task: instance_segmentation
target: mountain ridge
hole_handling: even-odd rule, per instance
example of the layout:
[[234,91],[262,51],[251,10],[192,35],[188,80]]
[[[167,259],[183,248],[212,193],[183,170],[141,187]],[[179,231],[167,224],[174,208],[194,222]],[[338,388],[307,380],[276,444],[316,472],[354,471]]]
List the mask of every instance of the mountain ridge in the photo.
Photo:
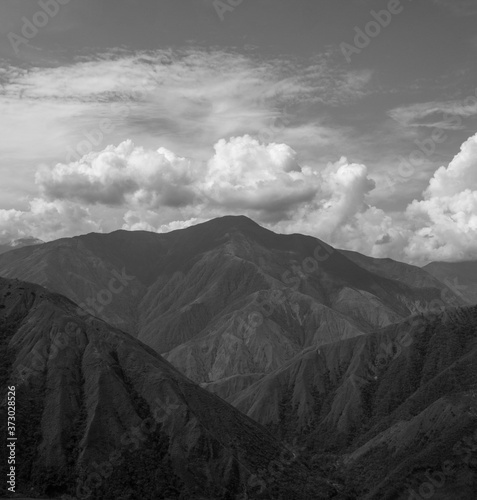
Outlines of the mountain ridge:
[[[453,448],[461,441],[469,439],[469,454],[477,442],[477,435],[472,435],[477,426],[477,307],[465,307],[429,315],[418,315],[370,334],[340,341],[320,347],[311,347],[279,368],[227,398],[234,406],[269,428],[283,440],[299,434],[319,462],[328,452],[343,459],[341,472],[357,497],[368,499],[408,499],[406,484],[415,484],[424,467],[439,467],[439,456],[454,456]],[[459,476],[448,479],[445,498],[455,498],[456,492],[477,492],[477,461],[457,462],[461,471],[467,471],[469,484]]]
[[[17,480],[24,492],[27,485],[41,495],[76,494],[80,497],[112,499],[135,485],[134,494],[152,498],[167,494],[172,498],[223,498],[226,493],[234,498],[263,484],[263,489],[278,492],[284,489],[300,498],[306,498],[303,493],[286,486],[286,477],[299,476],[306,482],[307,472],[301,462],[290,458],[280,469],[284,479],[264,477],[260,469],[265,468],[285,450],[282,444],[263,428],[219,398],[195,385],[155,352],[136,339],[98,319],[85,314],[78,316],[78,307],[68,299],[36,285],[0,278],[0,321],[2,365],[2,385],[15,385],[18,412],[17,431],[22,437],[22,446],[18,451]],[[324,496],[331,495],[334,489],[327,481],[309,477],[310,487],[317,488]],[[102,472],[99,480],[93,480],[95,463],[112,472]],[[3,433],[6,420],[2,418]]]
[[68,297],[92,314],[130,333],[163,354],[194,381],[207,384],[236,375],[267,374],[311,345],[319,345],[346,337],[361,335],[403,319],[442,298],[445,289],[447,305],[462,305],[462,299],[435,280],[416,286],[360,266],[338,250],[312,236],[276,234],[243,216],[227,216],[184,229],[162,234],[118,230],[109,234],[93,233],[43,244],[37,247],[23,248],[0,255],[0,275],[35,282]]

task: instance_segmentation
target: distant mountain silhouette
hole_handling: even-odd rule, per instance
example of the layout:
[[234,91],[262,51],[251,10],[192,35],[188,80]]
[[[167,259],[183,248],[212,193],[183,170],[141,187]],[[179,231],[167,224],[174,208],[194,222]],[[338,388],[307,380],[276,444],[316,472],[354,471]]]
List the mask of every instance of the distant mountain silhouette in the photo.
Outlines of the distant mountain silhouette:
[[[413,287],[424,288],[438,288],[443,287],[444,283],[435,277],[428,270],[404,263],[393,260],[389,258],[374,258],[366,256],[354,251],[340,250],[341,253],[360,266],[374,273],[387,278],[405,283]],[[444,289],[448,290],[448,287]]]
[[456,262],[452,263],[446,262],[433,262],[425,266],[423,269],[436,278],[450,287],[454,293],[470,304],[477,304],[477,261],[466,261],[464,262]]

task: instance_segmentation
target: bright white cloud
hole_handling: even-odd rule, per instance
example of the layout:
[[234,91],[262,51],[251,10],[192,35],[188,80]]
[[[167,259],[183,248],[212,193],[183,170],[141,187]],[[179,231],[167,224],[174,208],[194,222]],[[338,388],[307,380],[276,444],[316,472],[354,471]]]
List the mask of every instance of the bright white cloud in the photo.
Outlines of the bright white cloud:
[[297,162],[297,153],[287,145],[273,143],[265,145],[247,135],[233,138],[228,141],[221,139],[215,146],[215,154],[209,162],[205,176],[200,186],[206,197],[213,203],[227,208],[238,209],[249,209],[267,212],[279,211],[283,213],[298,204],[314,198],[319,187],[319,177],[310,171],[302,170]]
[[263,144],[249,135],[226,140],[222,139],[214,146],[215,154],[205,163],[183,158],[164,148],[152,151],[136,146],[130,141],[125,141],[116,147],[108,146],[103,152],[87,154],[79,161],[68,164],[61,163],[52,168],[41,166],[36,175],[36,181],[44,198],[48,200],[67,200],[89,205],[128,206],[134,209],[182,208],[194,205],[211,208],[220,206],[222,210],[252,210],[269,220],[279,219],[301,205],[310,204],[325,212],[330,233],[356,211],[362,209],[364,197],[375,185],[368,177],[365,165],[349,164],[345,158],[334,164],[330,164],[322,171],[306,166],[302,168],[297,161],[297,153],[287,145],[277,143]]
[[[334,67],[327,57],[319,57],[310,65],[280,59],[269,61],[225,51],[161,50],[150,52],[104,54],[89,60],[82,59],[68,66],[19,68],[5,65],[0,74],[0,170],[12,164],[21,165],[25,174],[31,174],[40,162],[67,163],[91,151],[103,151],[108,144],[118,144],[128,137],[151,150],[159,144],[179,155],[206,161],[212,153],[211,146],[221,139],[249,134],[268,142],[283,142],[300,151],[342,140],[344,133],[339,127],[327,127],[322,119],[315,116],[307,121],[298,123],[293,113],[288,113],[285,127],[277,127],[274,120],[285,115],[285,110],[301,103],[321,103],[325,106],[337,106],[359,99],[367,92],[372,76],[370,71],[347,71]],[[22,175],[26,193],[34,188],[32,175]],[[6,178],[0,187],[0,194],[11,189],[13,182]],[[106,129],[101,129],[105,119],[110,121]]]
[[136,146],[130,141],[107,147],[102,152],[85,155],[80,161],[40,168],[35,176],[41,195],[32,201],[29,211],[0,210],[0,237],[4,240],[32,235],[45,240],[91,231],[112,230],[102,218],[101,210],[113,210],[125,229],[137,230],[166,231],[184,227],[226,214],[245,214],[275,230],[286,232],[300,232],[317,236],[336,246],[355,250],[378,257],[390,256],[420,264],[432,260],[456,260],[477,257],[477,134],[463,144],[460,151],[448,165],[437,170],[420,200],[413,201],[404,213],[389,214],[369,204],[370,194],[375,186],[365,165],[350,162],[344,157],[321,168],[298,164],[296,151],[284,143],[262,143],[248,135],[219,140],[214,147],[215,153],[205,162],[181,157],[164,148],[150,150]]
[[161,206],[181,206],[193,203],[195,195],[189,185],[197,180],[198,174],[191,161],[177,156],[163,147],[154,152],[135,147],[131,141],[125,141],[116,147],[108,146],[103,152],[87,154],[79,161],[68,164],[58,164],[53,168],[41,167],[36,175],[36,181],[43,195],[48,199],[71,200],[86,204],[123,205],[127,203],[154,208]]
[[96,231],[101,231],[101,223],[92,218],[89,210],[75,203],[57,200],[50,201],[40,198],[34,198],[29,205],[29,209],[24,211],[16,210],[0,210],[0,242],[4,243],[12,240],[31,236],[44,240],[48,240]]
[[[301,232],[318,236],[326,241],[339,246],[348,246],[349,234],[355,231],[359,231],[360,223],[360,218],[369,213],[370,208],[366,202],[368,193],[374,188],[375,184],[373,180],[369,178],[367,169],[365,165],[350,163],[343,157],[338,162],[330,163],[322,170],[316,174],[319,188],[315,197],[309,202],[301,204],[290,216],[289,220],[282,221],[277,224],[277,228],[290,232]],[[306,166],[303,171],[311,174],[312,170]],[[370,246],[368,241],[366,245],[368,250]]]
[[[247,215],[275,230],[313,234],[335,245],[380,257],[388,256],[420,263],[428,260],[476,258],[477,135],[467,141],[449,165],[438,168],[423,193],[401,213],[387,213],[372,204],[376,178],[365,165],[342,158],[328,163],[317,158],[315,146],[331,148],[336,159],[347,146],[350,132],[330,125],[315,113],[307,120],[306,106],[338,106],[365,96],[373,75],[368,71],[344,71],[332,67],[324,57],[307,66],[283,60],[265,62],[234,53],[192,50],[178,52],[164,50],[151,53],[109,55],[63,67],[22,69],[6,67],[1,71],[0,110],[0,156],[6,164],[25,165],[25,172],[36,171],[35,184],[24,191],[36,193],[25,210],[0,210],[0,240],[34,236],[45,240],[92,231],[108,231],[119,227],[157,231],[173,230],[229,213]],[[389,114],[401,124],[460,128],[457,118],[477,115],[477,97],[470,96],[467,100],[423,103],[394,109]],[[106,131],[98,132],[103,119],[110,120]],[[38,167],[36,158],[56,161]],[[7,192],[13,185],[6,178],[1,188]],[[301,104],[300,122],[292,112]],[[426,183],[430,174],[421,172],[420,180]]]
[[435,173],[424,193],[424,200],[419,201],[415,200],[407,209],[407,214],[410,220],[416,221],[418,225],[417,231],[410,237],[405,254],[411,258],[421,258],[431,260],[452,260],[473,259],[477,258],[477,133],[463,144],[460,151],[453,159],[447,167],[440,167]]
[[[332,237],[339,226],[352,220],[355,214],[366,209],[365,196],[374,186],[364,165],[351,164],[344,158],[322,170],[298,165],[296,152],[287,145],[279,143],[263,144],[249,135],[217,141],[214,154],[206,163],[183,158],[164,148],[155,151],[136,146],[130,141],[107,147],[101,152],[88,154],[79,160],[67,164],[61,163],[51,168],[42,165],[38,170],[35,178],[42,198],[37,198],[29,211],[1,211],[4,234],[11,233],[7,228],[21,221],[22,232],[32,228],[31,221],[38,220],[38,229],[33,235],[47,239],[53,229],[48,225],[42,234],[43,216],[46,207],[76,207],[86,220],[99,207],[115,207],[123,214],[124,226],[131,229],[164,230],[192,223],[228,213],[247,213],[259,220],[277,223],[283,220],[301,222],[301,227]],[[65,213],[64,227],[58,227],[58,234],[74,233],[78,217]],[[296,219],[301,210],[304,216]],[[85,206],[92,212],[88,212],[80,206]],[[99,215],[97,227],[101,227]]]
[[463,192],[468,189],[477,189],[477,135],[474,135],[465,142],[461,147],[460,151],[454,158],[447,167],[441,166],[435,173],[433,177],[429,182],[429,186],[425,193],[426,198],[453,196]]

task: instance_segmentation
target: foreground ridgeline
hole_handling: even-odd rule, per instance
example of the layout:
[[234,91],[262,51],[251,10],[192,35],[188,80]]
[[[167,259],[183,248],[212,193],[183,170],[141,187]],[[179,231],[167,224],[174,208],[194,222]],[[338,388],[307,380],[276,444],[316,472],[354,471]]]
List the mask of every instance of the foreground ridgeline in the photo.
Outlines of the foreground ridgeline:
[[[294,454],[261,426],[216,396],[194,384],[151,349],[124,332],[86,314],[78,315],[78,307],[68,299],[49,292],[39,286],[0,278],[0,311],[1,387],[16,386],[16,493],[98,499],[139,498],[149,499],[168,498],[195,499],[256,498],[309,498],[311,490],[324,499],[337,494],[335,488],[309,471]],[[6,424],[6,407],[3,401],[1,423],[3,437]],[[4,481],[2,492],[7,494]],[[2,462],[7,454],[1,453]]]
[[230,400],[236,407],[267,427],[284,440],[295,439],[305,447],[303,453],[314,466],[316,473],[339,478],[346,483],[351,498],[382,499],[431,498],[429,492],[439,490],[441,496],[435,498],[474,498],[477,491],[477,306],[449,310],[438,314],[417,315],[374,333],[307,350],[279,369],[234,395]]

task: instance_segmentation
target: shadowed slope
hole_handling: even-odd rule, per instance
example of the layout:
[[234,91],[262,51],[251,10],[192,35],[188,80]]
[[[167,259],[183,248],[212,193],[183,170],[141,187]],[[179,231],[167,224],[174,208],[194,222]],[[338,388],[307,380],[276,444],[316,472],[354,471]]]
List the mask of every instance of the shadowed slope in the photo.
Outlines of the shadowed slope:
[[360,266],[374,273],[390,279],[400,281],[414,287],[421,288],[443,288],[447,294],[450,288],[444,283],[440,281],[424,268],[421,268],[387,258],[374,258],[366,256],[354,251],[340,250],[341,253]]
[[[2,363],[1,386],[16,385],[17,431],[22,440],[18,450],[17,473],[18,489],[33,489],[51,495],[68,493],[91,498],[113,499],[128,492],[135,498],[238,498],[242,492],[256,490],[257,478],[253,478],[284,450],[281,444],[258,424],[212,394],[195,385],[151,349],[132,337],[102,321],[81,312],[71,301],[35,285],[0,278],[0,331]],[[307,498],[303,492],[307,482],[326,498],[334,492],[324,481],[310,478],[297,460],[291,460],[273,480],[273,488],[286,496],[287,487],[292,498]],[[4,414],[0,425],[5,426]]]
[[[244,389],[232,399],[236,407],[284,438],[300,435],[310,448],[310,453],[320,453],[324,448],[339,455],[348,450],[342,472],[359,498],[406,498],[406,484],[418,485],[423,470],[438,468],[445,457],[453,458],[453,446],[477,429],[477,308],[461,308],[435,316],[419,316],[385,328],[377,333],[307,350],[272,373]],[[466,486],[458,475],[448,479],[448,492],[475,491],[477,475],[477,461],[461,464],[460,470],[466,470],[472,481]]]

